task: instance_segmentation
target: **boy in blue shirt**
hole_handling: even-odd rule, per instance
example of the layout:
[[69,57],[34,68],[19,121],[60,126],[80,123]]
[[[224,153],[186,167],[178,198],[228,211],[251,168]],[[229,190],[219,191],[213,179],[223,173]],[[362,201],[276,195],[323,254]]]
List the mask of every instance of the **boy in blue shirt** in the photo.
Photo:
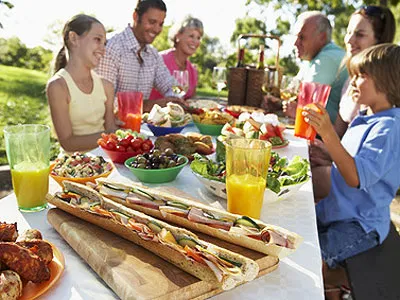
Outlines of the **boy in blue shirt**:
[[[368,111],[363,111],[353,120],[341,142],[337,135],[324,107],[317,105],[320,112],[310,109],[303,112],[306,121],[314,127],[324,142],[333,160],[330,176],[331,187],[328,196],[320,201],[316,206],[317,222],[323,265],[323,274],[326,287],[348,285],[344,269],[340,265],[346,259],[381,244],[388,235],[390,224],[390,205],[400,184],[400,121],[400,46],[389,44],[382,44],[366,49],[352,58],[349,69],[351,77],[352,97],[355,102],[369,107]],[[339,299],[339,294],[326,294],[326,299]]]

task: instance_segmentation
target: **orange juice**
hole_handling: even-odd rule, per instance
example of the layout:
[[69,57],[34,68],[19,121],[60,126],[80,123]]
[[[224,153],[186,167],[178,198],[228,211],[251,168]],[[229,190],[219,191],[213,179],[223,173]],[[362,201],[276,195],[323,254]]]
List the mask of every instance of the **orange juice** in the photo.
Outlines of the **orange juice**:
[[49,181],[49,166],[42,163],[35,163],[23,162],[14,166],[14,167],[11,171],[13,187],[16,195],[19,208],[23,210],[32,210],[32,208],[39,210],[46,206],[46,201],[45,197],[48,191]]
[[[295,130],[295,136],[302,137],[312,141],[314,140],[316,136],[316,132],[314,128],[304,120],[304,116],[302,115],[303,109],[304,108],[298,105],[297,109],[296,109]],[[305,107],[310,107],[315,110],[319,112],[321,111],[315,106],[316,105],[312,103],[304,106]]]
[[137,132],[140,132],[141,122],[141,114],[139,114],[127,113],[123,121],[125,122],[124,128],[125,127]]
[[257,177],[250,174],[238,175],[234,174],[229,176],[226,180],[227,196],[227,209],[229,212],[248,216],[254,218],[260,218],[261,210],[263,202],[264,193],[266,186],[266,180],[261,177]]

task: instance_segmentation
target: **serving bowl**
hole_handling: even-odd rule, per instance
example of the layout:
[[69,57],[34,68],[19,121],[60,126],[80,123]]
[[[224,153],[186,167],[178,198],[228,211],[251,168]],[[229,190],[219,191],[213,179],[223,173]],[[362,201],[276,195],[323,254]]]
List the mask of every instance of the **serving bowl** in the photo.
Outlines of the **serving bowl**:
[[133,157],[125,161],[125,165],[131,172],[134,175],[142,182],[147,183],[163,183],[173,181],[188,163],[188,158],[182,155],[178,155],[178,157],[183,157],[185,162],[177,166],[161,169],[150,169],[138,168],[130,167],[135,158]]
[[62,182],[65,180],[71,181],[77,183],[85,184],[88,182],[97,183],[94,181],[98,178],[104,177],[104,178],[109,176],[114,169],[114,167],[111,162],[110,164],[109,162],[110,166],[111,169],[98,175],[89,177],[69,177],[59,176],[52,174],[53,169],[56,164],[52,163],[50,166],[50,174],[49,174],[62,188],[63,186]]
[[113,150],[109,150],[104,148],[100,146],[101,148],[114,163],[120,163],[122,164],[128,159],[138,154],[135,152],[126,152],[128,151],[122,152]]
[[172,127],[168,127],[156,126],[152,124],[148,123],[147,124],[147,125],[150,130],[154,135],[155,136],[161,136],[166,135],[172,133],[179,133],[187,126]]
[[[270,203],[284,200],[290,197],[296,193],[309,179],[300,183],[291,185],[283,186],[280,192],[276,193],[266,187],[264,194],[264,202]],[[192,172],[196,177],[206,188],[208,190],[215,195],[224,199],[227,199],[226,186],[224,182],[216,181],[218,180],[213,180],[206,178],[195,172]]]
[[195,125],[201,133],[206,135],[217,136],[221,134],[221,131],[224,126],[225,125],[210,124],[206,124],[195,122],[194,123]]

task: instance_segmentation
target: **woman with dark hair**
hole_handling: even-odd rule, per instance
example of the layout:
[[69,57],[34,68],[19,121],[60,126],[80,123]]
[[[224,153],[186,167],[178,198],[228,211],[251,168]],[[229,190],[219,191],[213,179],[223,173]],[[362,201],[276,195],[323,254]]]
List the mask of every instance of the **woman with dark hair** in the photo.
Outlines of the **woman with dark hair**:
[[105,52],[106,33],[103,25],[96,18],[83,14],[72,17],[65,25],[63,31],[63,39],[64,45],[56,57],[53,77],[47,83],[46,92],[54,128],[61,146],[64,150],[69,152],[90,150],[97,147],[97,141],[101,136],[101,132],[112,132],[118,128],[115,123],[113,108],[114,90],[112,84],[98,76],[93,70],[99,63]]
[[[165,63],[171,74],[176,70],[188,70],[189,84],[189,88],[183,98],[188,99],[195,96],[198,79],[198,74],[194,65],[189,61],[189,57],[195,54],[200,45],[203,34],[203,24],[199,19],[188,16],[181,22],[179,22],[170,28],[169,33],[169,37],[173,44],[173,47],[159,53],[163,58]],[[162,98],[162,96],[154,87],[148,100],[153,100]]]
[[[378,6],[366,6],[357,10],[351,15],[344,40],[346,47],[346,56],[343,62],[343,67],[348,67],[351,58],[363,50],[377,44],[386,43],[390,43],[393,41],[396,29],[394,16],[389,8]],[[327,180],[330,176],[332,160],[321,140],[316,139],[310,147],[310,158],[315,200],[317,202],[328,194],[330,190],[330,180]],[[345,84],[339,106],[339,111],[334,125],[337,133],[340,138],[344,135],[350,122],[357,116],[361,106],[352,100],[352,89],[349,83],[351,78],[349,78]]]

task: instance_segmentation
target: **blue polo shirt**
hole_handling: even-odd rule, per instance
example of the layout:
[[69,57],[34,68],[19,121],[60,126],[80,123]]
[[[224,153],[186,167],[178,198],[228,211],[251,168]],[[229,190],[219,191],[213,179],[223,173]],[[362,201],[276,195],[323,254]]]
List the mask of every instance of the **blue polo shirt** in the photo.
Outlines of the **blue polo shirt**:
[[340,68],[342,60],[345,54],[345,51],[334,43],[330,42],[324,46],[316,56],[310,61],[302,61],[299,72],[296,77],[305,82],[315,82],[331,85],[331,90],[326,107],[332,123],[336,121],[343,86],[348,77],[347,68],[344,67]]
[[381,244],[389,232],[390,222],[390,205],[400,184],[400,108],[393,108],[368,116],[364,112],[354,119],[342,140],[342,144],[349,153],[354,158],[361,186],[355,188],[348,186],[334,163],[332,167],[331,174],[331,189],[329,195],[317,204],[316,211],[318,219],[325,224],[337,221],[347,222],[358,221],[367,234],[376,229]]

